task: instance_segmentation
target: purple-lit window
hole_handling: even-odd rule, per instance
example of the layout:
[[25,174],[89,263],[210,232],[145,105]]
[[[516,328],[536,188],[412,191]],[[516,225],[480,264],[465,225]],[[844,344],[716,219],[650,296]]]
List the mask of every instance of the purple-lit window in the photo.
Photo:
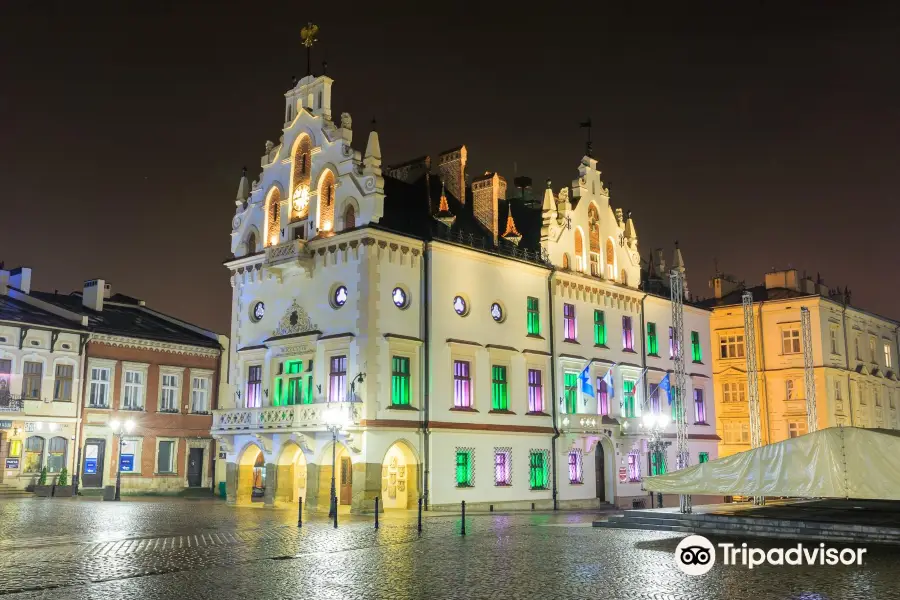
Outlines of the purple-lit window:
[[581,451],[575,450],[568,453],[569,482],[573,484],[578,484],[583,483],[583,463]]
[[597,377],[597,384],[598,412],[599,415],[609,415],[609,392],[607,383],[605,379],[601,377]]
[[508,449],[495,450],[495,486],[507,486],[511,485],[511,450]]
[[702,389],[695,388],[693,392],[695,408],[695,423],[700,424],[707,424],[706,416],[705,403]]
[[256,366],[250,366],[248,370],[246,404],[246,408],[261,407],[261,393],[262,371],[262,367],[258,365]]
[[575,307],[571,304],[564,304],[563,317],[564,315],[564,339],[570,341],[576,341],[576,330]]
[[623,316],[622,321],[623,349],[633,351],[633,339],[632,318],[628,316]]
[[627,462],[627,473],[630,482],[638,482],[641,480],[639,454],[635,452],[628,453]]
[[454,406],[458,408],[472,408],[472,402],[470,368],[470,363],[467,361],[456,360],[454,363]]
[[340,356],[335,356],[330,359],[329,387],[328,398],[328,402],[341,402],[345,401],[346,387],[347,357],[342,355]]
[[543,403],[543,393],[541,371],[538,369],[528,369],[528,408],[529,412],[543,412],[544,408]]

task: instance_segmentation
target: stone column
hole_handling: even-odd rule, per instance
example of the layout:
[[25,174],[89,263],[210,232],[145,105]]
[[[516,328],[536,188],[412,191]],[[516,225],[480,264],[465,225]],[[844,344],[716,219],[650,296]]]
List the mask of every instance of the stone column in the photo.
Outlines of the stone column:
[[226,504],[233,505],[237,503],[238,471],[238,464],[229,461],[226,465]]
[[307,471],[306,484],[306,489],[304,501],[304,509],[310,511],[315,511],[319,502],[320,490],[319,480],[320,476],[320,468],[318,464],[308,463],[306,467]]
[[274,499],[277,504],[282,504],[289,503],[295,500],[294,495],[294,465],[276,465],[277,474],[276,478],[277,484],[274,494]]
[[265,467],[266,471],[266,485],[264,495],[264,505],[269,508],[273,508],[275,501],[275,491],[278,484],[277,469],[277,465],[273,463],[266,463]]
[[[374,510],[374,498],[381,495],[382,463],[353,463],[352,481],[353,489],[351,508],[351,513],[364,513],[371,514]],[[383,512],[383,502],[380,501],[379,512]]]

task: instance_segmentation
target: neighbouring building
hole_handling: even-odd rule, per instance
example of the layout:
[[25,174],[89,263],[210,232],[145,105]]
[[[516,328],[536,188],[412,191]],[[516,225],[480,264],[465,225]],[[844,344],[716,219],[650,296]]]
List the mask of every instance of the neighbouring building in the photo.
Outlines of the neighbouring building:
[[81,400],[84,347],[88,337],[87,318],[30,296],[31,270],[26,267],[0,271],[0,492],[5,488],[24,489],[35,484],[43,467],[47,467],[49,483],[65,468],[70,476],[76,471],[77,439],[80,421],[78,408]]
[[897,405],[900,394],[898,378],[898,322],[874,314],[852,305],[849,290],[831,290],[818,278],[801,277],[796,269],[767,272],[764,284],[747,288],[725,274],[712,279],[715,297],[706,302],[712,309],[713,380],[716,392],[717,431],[722,439],[719,449],[720,456],[730,455],[750,448],[750,431],[746,368],[746,352],[744,320],[741,298],[744,291],[752,292],[757,345],[756,349],[761,420],[762,443],[773,443],[808,432],[801,307],[810,310],[813,370],[815,380],[816,420],[818,429],[840,425],[899,429]]
[[[215,465],[215,445],[209,433],[212,411],[217,405],[217,395],[226,371],[221,365],[228,353],[228,338],[150,309],[143,301],[120,294],[112,294],[110,284],[99,278],[86,282],[82,291],[66,295],[30,290],[29,299],[58,312],[63,311],[84,324],[83,371],[77,379],[81,404],[77,470],[82,488],[98,488],[115,484],[117,469],[121,467],[123,493],[176,493],[188,488],[212,488]],[[133,422],[134,428],[120,439],[111,431],[113,421]]]
[[[258,180],[240,179],[231,233],[232,311],[230,373],[231,390],[214,413],[212,433],[226,456],[215,476],[226,483],[228,502],[287,503],[303,498],[310,509],[327,510],[333,473],[339,505],[355,511],[371,510],[377,495],[385,508],[412,508],[421,496],[431,509],[457,508],[461,499],[476,507],[521,508],[574,507],[645,500],[640,477],[666,468],[652,463],[640,425],[645,412],[671,412],[656,386],[672,369],[668,273],[659,255],[642,268],[634,221],[620,209],[613,209],[593,157],[584,156],[573,184],[554,194],[548,181],[541,207],[506,200],[506,180],[494,171],[466,178],[466,146],[383,169],[378,132],[370,130],[364,152],[353,149],[354,123],[347,112],[332,121],[331,78],[307,76],[286,93],[284,131],[278,144],[267,141]],[[716,457],[709,340],[709,311],[686,303],[684,313],[692,463]],[[329,425],[337,419],[345,421],[334,447]],[[672,267],[685,269],[679,251]],[[673,425],[663,435],[674,444]]]

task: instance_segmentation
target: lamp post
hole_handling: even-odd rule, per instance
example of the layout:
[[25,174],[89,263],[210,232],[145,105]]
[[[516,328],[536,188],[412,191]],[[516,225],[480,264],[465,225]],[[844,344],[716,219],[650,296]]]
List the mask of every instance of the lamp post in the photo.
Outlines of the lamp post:
[[[664,450],[665,444],[662,440],[662,433],[669,423],[669,417],[662,413],[646,412],[642,420],[641,427],[647,431],[650,437],[649,444],[650,450],[657,466],[657,475],[664,460]],[[657,507],[662,509],[662,494],[660,491],[657,495]]]
[[328,431],[332,433],[333,442],[332,447],[332,473],[330,498],[329,517],[334,519],[334,527],[337,528],[337,509],[338,505],[336,491],[336,445],[338,432],[346,426],[348,420],[344,410],[338,405],[329,407],[325,412],[323,416],[325,425]]
[[119,441],[119,446],[115,494],[114,501],[120,501],[121,481],[121,465],[122,451],[124,439],[124,435],[133,431],[135,425],[133,420],[129,420],[122,422],[118,420],[112,420],[109,425],[114,435],[118,435]]

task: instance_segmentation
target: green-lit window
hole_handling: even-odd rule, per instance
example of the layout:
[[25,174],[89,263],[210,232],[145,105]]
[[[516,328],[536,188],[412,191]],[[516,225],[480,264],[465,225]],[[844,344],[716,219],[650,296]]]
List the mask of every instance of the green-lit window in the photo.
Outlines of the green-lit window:
[[672,414],[672,419],[673,423],[678,423],[681,418],[680,414],[684,409],[679,388],[673,387],[670,390],[672,400],[671,404]]
[[530,453],[529,470],[529,479],[530,489],[534,490],[543,489],[547,489],[549,480],[549,471],[547,463],[547,457],[545,451],[536,451],[532,450]]
[[702,362],[702,351],[700,343],[700,337],[698,331],[692,331],[691,334],[692,356],[692,360],[697,363]]
[[647,350],[649,355],[658,356],[658,343],[657,332],[655,323],[649,322],[647,325]]
[[507,368],[504,366],[493,365],[492,368],[492,410],[509,410],[508,393]]
[[565,396],[565,408],[567,414],[575,414],[577,411],[577,400],[578,378],[578,374],[573,372],[567,372],[564,374]]
[[538,298],[532,297],[527,297],[527,331],[528,335],[540,335],[540,323],[539,302]]
[[311,359],[308,363],[306,379],[306,393],[302,401],[303,404],[311,404],[314,402],[313,387],[313,362]]
[[624,416],[628,418],[633,418],[636,416],[635,411],[635,381],[625,380],[623,383],[623,408]]
[[699,464],[705,463],[709,461],[709,453],[707,452],[700,452],[699,455]]
[[410,404],[410,359],[406,357],[393,356],[392,361],[392,404],[406,406]]
[[600,310],[594,310],[594,341],[595,345],[605,346],[607,341],[605,319],[604,311]]
[[456,487],[473,487],[473,463],[472,450],[458,450],[456,452]]
[[293,405],[302,403],[302,369],[303,365],[302,361],[287,361],[284,366],[284,371],[286,382],[286,390],[282,390],[280,393],[282,401],[282,405]]
[[666,471],[665,458],[663,453],[658,451],[650,452],[650,475],[652,476],[664,474]]

